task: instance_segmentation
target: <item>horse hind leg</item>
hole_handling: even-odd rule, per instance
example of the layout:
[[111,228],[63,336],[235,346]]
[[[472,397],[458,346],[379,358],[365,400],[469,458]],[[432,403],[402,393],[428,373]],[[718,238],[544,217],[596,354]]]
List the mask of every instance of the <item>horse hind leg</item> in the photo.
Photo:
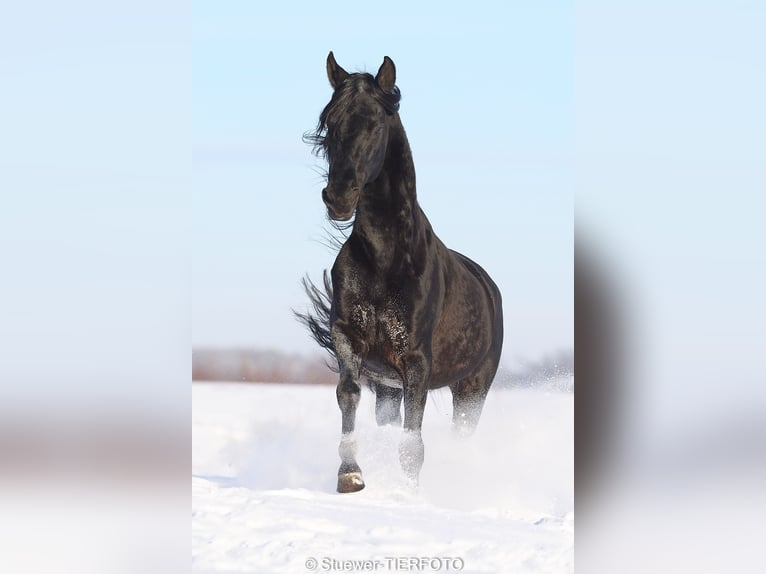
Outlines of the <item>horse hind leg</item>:
[[387,386],[381,383],[374,383],[374,388],[376,396],[376,404],[375,411],[376,421],[379,426],[388,425],[392,425],[401,426],[402,421],[401,416],[401,407],[403,392],[402,388],[396,388]]
[[478,423],[493,377],[485,374],[477,374],[463,379],[450,386],[453,399],[453,429],[459,436],[467,436],[473,433]]

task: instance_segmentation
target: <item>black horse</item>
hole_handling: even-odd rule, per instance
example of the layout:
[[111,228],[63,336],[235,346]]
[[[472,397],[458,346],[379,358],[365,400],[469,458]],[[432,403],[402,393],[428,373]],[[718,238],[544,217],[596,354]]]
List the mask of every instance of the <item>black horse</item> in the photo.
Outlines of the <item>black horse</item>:
[[376,419],[379,424],[401,424],[401,403],[404,398],[404,433],[399,451],[402,468],[416,482],[424,457],[421,427],[428,389],[450,386],[453,398],[453,423],[458,430],[470,432],[476,425],[499,363],[503,336],[501,295],[496,285],[478,264],[445,246],[434,233],[416,198],[415,172],[409,144],[398,113],[400,93],[395,84],[395,65],[387,56],[375,77],[365,73],[348,73],[337,64],[331,51],[327,60],[327,74],[334,91],[329,103],[322,112],[315,132],[306,137],[329,163],[327,184],[321,194],[331,221],[348,221],[355,215],[351,232],[339,251],[331,272],[331,285],[325,272],[325,293],[306,280],[305,285],[316,314],[300,315],[319,344],[336,356],[340,376],[336,395],[343,418],[337,491],[346,493],[364,489],[361,470],[356,461],[353,434],[362,378],[367,378],[376,394]]

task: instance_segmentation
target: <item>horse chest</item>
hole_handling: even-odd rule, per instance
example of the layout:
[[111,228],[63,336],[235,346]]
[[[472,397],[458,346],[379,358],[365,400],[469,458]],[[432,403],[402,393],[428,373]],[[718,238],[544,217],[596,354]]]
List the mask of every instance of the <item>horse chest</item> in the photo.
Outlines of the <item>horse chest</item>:
[[395,301],[389,301],[381,305],[374,305],[370,303],[359,303],[354,305],[351,315],[351,322],[354,327],[362,336],[371,352],[393,360],[398,360],[406,352],[409,342],[409,334],[401,308]]

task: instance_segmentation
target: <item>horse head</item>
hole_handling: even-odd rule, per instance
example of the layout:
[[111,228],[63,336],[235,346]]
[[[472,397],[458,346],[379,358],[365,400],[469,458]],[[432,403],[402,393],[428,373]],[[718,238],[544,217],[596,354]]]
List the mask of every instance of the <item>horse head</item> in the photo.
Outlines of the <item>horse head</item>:
[[320,122],[313,139],[328,161],[328,171],[327,184],[322,191],[322,198],[327,208],[329,217],[334,220],[345,221],[353,216],[361,192],[367,184],[378,177],[383,167],[387,148],[389,128],[389,117],[396,113],[400,96],[395,84],[395,67],[392,60],[386,56],[376,76],[365,73],[349,73],[339,66],[330,51],[327,61],[327,76],[334,90],[331,100],[320,115]]

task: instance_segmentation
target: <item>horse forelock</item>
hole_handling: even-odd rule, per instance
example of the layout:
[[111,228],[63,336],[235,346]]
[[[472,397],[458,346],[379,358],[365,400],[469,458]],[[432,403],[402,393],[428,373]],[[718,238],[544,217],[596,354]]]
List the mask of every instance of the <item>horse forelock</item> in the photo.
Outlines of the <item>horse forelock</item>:
[[381,106],[389,116],[398,112],[401,96],[399,88],[395,86],[390,92],[384,91],[376,82],[374,77],[368,73],[356,73],[350,75],[333,93],[330,101],[321,112],[317,126],[314,131],[304,135],[304,141],[313,146],[313,151],[317,156],[326,157],[328,145],[328,125],[336,122],[350,111],[360,97],[370,97]]

